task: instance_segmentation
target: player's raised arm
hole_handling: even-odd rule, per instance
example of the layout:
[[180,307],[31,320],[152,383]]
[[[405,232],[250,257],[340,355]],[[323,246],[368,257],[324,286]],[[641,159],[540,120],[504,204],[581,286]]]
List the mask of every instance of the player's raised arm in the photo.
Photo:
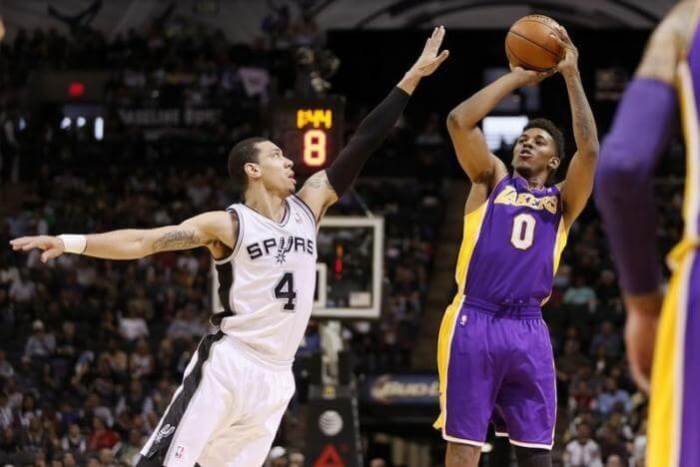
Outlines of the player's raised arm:
[[571,40],[565,28],[559,26],[560,37],[553,36],[561,46],[565,53],[557,68],[564,78],[566,83],[572,114],[572,123],[577,150],[571,161],[566,178],[561,186],[565,225],[570,226],[584,208],[592,192],[596,165],[599,151],[599,143],[596,125],[592,111],[583,87],[578,66],[578,51]]
[[495,186],[499,180],[507,174],[505,164],[489,151],[483,134],[478,125],[497,105],[504,98],[517,89],[530,85],[535,85],[552,74],[550,73],[539,73],[518,67],[512,69],[511,73],[505,75],[487,86],[461,103],[450,112],[447,119],[447,126],[459,163],[472,182],[478,184],[484,184],[489,190]]
[[321,218],[329,206],[337,201],[351,186],[369,157],[381,144],[389,134],[401,115],[411,95],[423,77],[431,75],[449,56],[447,49],[438,54],[446,31],[442,26],[434,29],[432,34],[427,40],[421,55],[397,85],[382,102],[365,117],[356,132],[329,168],[310,177],[299,192],[299,196],[312,210],[317,219]]
[[237,220],[235,216],[225,211],[213,211],[190,218],[180,224],[151,229],[126,229],[97,234],[81,235],[37,236],[20,237],[10,242],[14,251],[27,251],[37,248],[43,250],[41,259],[44,263],[65,253],[80,254],[91,257],[114,260],[128,260],[137,259],[160,252],[192,249],[205,246],[214,254],[224,246],[232,249],[236,240]]

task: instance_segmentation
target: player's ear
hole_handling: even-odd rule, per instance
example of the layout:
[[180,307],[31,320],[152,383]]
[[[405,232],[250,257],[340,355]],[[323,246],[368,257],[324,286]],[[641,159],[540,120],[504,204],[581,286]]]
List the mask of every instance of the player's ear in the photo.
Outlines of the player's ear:
[[261,177],[261,170],[259,164],[258,164],[250,162],[244,165],[244,171],[249,178],[253,179],[257,179]]
[[556,157],[551,157],[553,158],[550,158],[548,163],[548,167],[553,171],[557,170],[561,162],[560,158]]

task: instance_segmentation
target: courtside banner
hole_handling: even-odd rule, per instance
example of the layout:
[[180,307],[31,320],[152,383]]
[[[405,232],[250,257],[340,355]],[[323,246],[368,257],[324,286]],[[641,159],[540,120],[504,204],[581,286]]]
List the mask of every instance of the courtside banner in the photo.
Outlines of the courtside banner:
[[309,401],[307,429],[307,458],[311,467],[362,467],[361,447],[359,443],[359,425],[357,414],[356,400],[344,398],[337,399],[313,399]]
[[437,375],[425,374],[385,374],[367,378],[361,388],[361,403],[385,405],[439,405],[439,383]]

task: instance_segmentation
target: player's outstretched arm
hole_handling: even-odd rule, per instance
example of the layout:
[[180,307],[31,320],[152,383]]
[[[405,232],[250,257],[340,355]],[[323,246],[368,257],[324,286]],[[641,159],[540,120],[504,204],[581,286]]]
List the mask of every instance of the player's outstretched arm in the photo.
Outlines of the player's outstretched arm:
[[466,100],[461,103],[450,112],[447,119],[447,127],[460,165],[473,183],[485,185],[490,190],[508,173],[505,164],[489,151],[483,134],[478,125],[497,105],[504,98],[517,89],[530,85],[535,85],[552,74],[550,73],[539,73],[518,68],[512,68],[511,72],[490,84]]
[[599,143],[596,125],[592,111],[583,87],[578,66],[578,51],[571,40],[565,28],[559,27],[560,36],[555,38],[565,52],[564,57],[556,67],[565,80],[571,108],[574,136],[577,150],[571,161],[567,175],[562,187],[562,197],[564,209],[564,220],[567,227],[571,225],[584,208],[592,192],[596,165],[599,151]]
[[431,75],[449,56],[447,49],[438,53],[446,31],[443,26],[433,29],[432,34],[427,40],[421,55],[397,85],[382,102],[365,117],[356,132],[329,168],[310,177],[299,192],[299,196],[311,209],[319,221],[329,206],[336,202],[352,185],[369,157],[381,144],[389,134],[401,115],[411,95],[423,77]]
[[35,236],[21,237],[10,241],[14,251],[29,251],[33,249],[42,249],[41,261],[46,262],[65,253],[80,254],[91,257],[114,260],[130,260],[142,258],[160,252],[192,249],[204,246],[208,247],[213,253],[225,246],[232,250],[236,240],[237,218],[226,211],[215,211],[201,214],[186,220],[182,224],[150,229],[126,229],[97,234],[81,235]]

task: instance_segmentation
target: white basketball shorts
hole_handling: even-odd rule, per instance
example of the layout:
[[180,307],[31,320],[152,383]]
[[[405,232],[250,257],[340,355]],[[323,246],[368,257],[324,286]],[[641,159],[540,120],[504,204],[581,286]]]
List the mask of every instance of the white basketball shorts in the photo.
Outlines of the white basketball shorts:
[[191,467],[198,464],[203,467],[243,467],[260,466],[264,463],[284,413],[295,389],[294,378],[290,367],[275,365],[256,358],[241,349],[241,344],[220,331],[203,338],[185,371],[182,383],[175,393],[161,420],[143,449],[137,466]]

